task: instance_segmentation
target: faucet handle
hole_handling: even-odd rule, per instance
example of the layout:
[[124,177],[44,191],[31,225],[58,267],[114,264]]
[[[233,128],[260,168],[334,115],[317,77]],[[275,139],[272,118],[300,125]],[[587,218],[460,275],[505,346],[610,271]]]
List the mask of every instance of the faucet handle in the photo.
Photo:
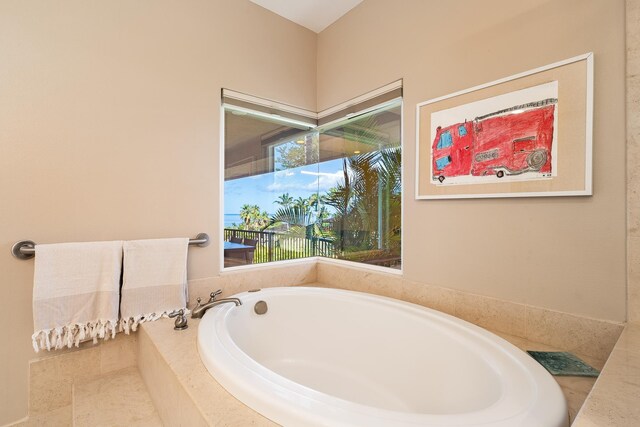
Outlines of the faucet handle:
[[179,316],[183,316],[184,314],[184,309],[180,309],[178,310],[174,310],[174,311],[167,314],[169,318],[173,318]]
[[209,302],[211,302],[215,300],[216,296],[220,295],[223,292],[221,291],[223,290],[219,289],[215,291],[210,293],[210,298]]
[[174,329],[177,330],[183,330],[187,328],[188,327],[187,320],[184,309],[180,309],[172,312],[168,314],[168,318],[172,318],[176,317],[176,319],[174,323]]

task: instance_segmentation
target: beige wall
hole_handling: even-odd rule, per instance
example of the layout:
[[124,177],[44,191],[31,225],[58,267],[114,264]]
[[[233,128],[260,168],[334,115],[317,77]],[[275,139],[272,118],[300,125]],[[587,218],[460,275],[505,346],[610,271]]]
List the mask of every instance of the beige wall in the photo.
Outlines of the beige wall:
[[[386,0],[367,0],[321,34],[318,40],[318,106],[320,110],[400,78],[404,78],[404,189],[404,263],[405,279],[574,314],[616,321],[625,321],[626,276],[625,269],[625,21],[624,0],[529,0],[525,3],[508,0],[468,1],[406,0],[394,2]],[[594,193],[593,197],[534,198],[424,201],[415,201],[415,105],[420,102],[591,51],[595,53]]]
[[[219,102],[221,86],[315,110],[316,35],[245,0],[125,1],[92,2],[67,0],[63,2],[4,0],[0,4],[0,202],[0,385],[0,426],[27,415],[27,360],[35,356],[29,342],[32,331],[31,292],[33,261],[18,261],[8,254],[13,242],[27,238],[44,243],[75,241],[190,236],[205,231],[218,241],[219,159]],[[190,250],[189,279],[218,276],[218,247],[214,245]]]
[[[34,1],[8,0],[0,2],[0,254],[0,339],[0,425],[26,415],[27,360],[34,356],[30,346],[32,261],[17,261],[8,254],[12,243],[23,238],[43,242],[190,236],[205,231],[218,240],[219,136],[219,90],[221,86],[307,108],[321,110],[399,78],[405,83],[405,279],[565,312],[616,321],[625,321],[625,123],[624,0],[482,0],[402,0],[367,0],[318,36],[243,0],[81,2],[69,0],[55,4]],[[594,197],[582,198],[510,199],[418,202],[414,201],[415,103],[590,51],[595,53]],[[189,279],[205,279],[218,277],[218,248],[214,245],[190,250]]]

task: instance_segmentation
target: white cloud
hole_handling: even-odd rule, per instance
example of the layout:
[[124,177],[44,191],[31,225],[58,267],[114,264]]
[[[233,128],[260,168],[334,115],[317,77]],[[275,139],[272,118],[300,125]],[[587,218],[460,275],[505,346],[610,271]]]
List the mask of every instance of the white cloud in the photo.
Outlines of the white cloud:
[[279,182],[275,182],[266,186],[266,191],[279,191],[277,192],[286,191],[307,190],[306,185],[301,183],[291,182],[285,183]]
[[333,176],[337,174],[341,174],[343,172],[341,171],[337,171],[334,173],[320,172],[316,172],[304,170],[300,171],[300,174],[318,176]]
[[343,178],[343,172],[344,171],[340,170],[333,173],[304,171],[301,171],[301,174],[308,175],[316,176],[317,177],[313,182],[308,184],[307,187],[310,190],[315,190],[316,188],[320,191],[326,191],[336,186]]
[[[276,180],[265,188],[268,191],[300,191],[313,192],[317,190],[321,191],[325,191],[336,186],[339,181],[343,178],[343,172],[340,170],[333,173],[307,171],[303,170],[298,173],[302,176],[294,177],[297,173],[291,172],[284,174],[276,173]],[[304,175],[314,177],[311,181],[305,179]]]

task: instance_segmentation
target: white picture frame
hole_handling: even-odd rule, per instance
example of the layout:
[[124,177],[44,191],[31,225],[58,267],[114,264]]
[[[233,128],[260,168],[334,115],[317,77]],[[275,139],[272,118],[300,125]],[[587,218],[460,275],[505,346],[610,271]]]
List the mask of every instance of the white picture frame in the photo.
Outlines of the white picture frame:
[[[593,53],[589,53],[419,103],[416,107],[416,200],[475,198],[573,196],[592,196],[593,90]],[[537,134],[521,138],[520,125],[512,126],[514,120],[534,120],[534,113],[544,125],[536,124]],[[543,123],[542,108],[547,110]]]

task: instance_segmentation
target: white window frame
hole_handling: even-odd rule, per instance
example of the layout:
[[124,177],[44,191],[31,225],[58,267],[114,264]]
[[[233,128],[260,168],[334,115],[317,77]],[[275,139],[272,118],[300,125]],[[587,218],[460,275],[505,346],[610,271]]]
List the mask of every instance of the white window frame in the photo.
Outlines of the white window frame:
[[398,100],[398,97],[341,117],[336,120],[317,126],[301,121],[284,117],[282,115],[265,113],[224,103],[223,96],[285,112],[318,120],[390,92],[402,88],[402,79],[382,87],[324,110],[316,113],[308,110],[222,88],[222,95],[220,103],[219,184],[219,222],[218,227],[220,238],[218,243],[219,251],[219,270],[221,275],[226,275],[234,272],[308,263],[321,263],[339,265],[357,269],[380,272],[403,277],[404,271],[405,237],[405,206],[406,194],[405,163],[404,98],[399,96],[401,113],[400,124],[401,173],[401,190],[402,194],[401,211],[401,261],[399,269],[339,259],[318,256],[256,264],[249,264],[242,266],[224,267],[224,217],[225,153],[225,111],[230,110],[241,111],[281,121],[286,124],[310,126],[310,128],[319,130],[345,118],[362,114],[378,109],[385,105]]

